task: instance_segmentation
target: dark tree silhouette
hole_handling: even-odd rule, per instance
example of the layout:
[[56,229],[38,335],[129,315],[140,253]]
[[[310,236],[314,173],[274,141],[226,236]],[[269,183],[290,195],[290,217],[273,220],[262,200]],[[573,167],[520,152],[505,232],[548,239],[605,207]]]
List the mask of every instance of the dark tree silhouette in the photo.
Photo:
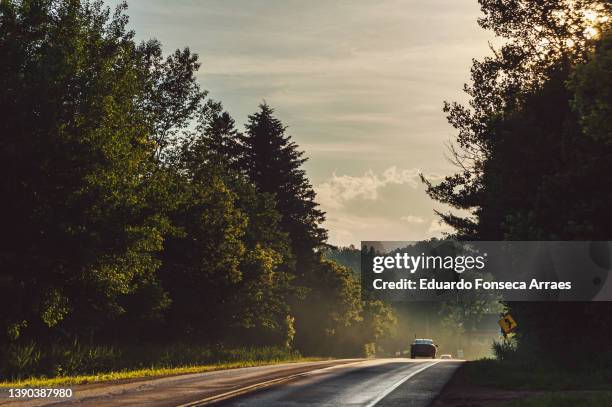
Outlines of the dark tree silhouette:
[[[612,219],[609,209],[612,195],[601,175],[612,172],[609,128],[601,118],[609,109],[610,82],[604,72],[610,69],[609,49],[612,8],[609,2],[552,0],[526,1],[480,0],[485,17],[479,20],[481,25],[508,40],[503,46],[483,61],[475,61],[472,70],[472,83],[464,88],[470,97],[469,106],[445,104],[449,121],[458,131],[456,142],[451,148],[452,156],[460,171],[434,186],[424,179],[432,198],[471,213],[463,218],[452,213],[440,214],[444,221],[455,228],[457,238],[469,240],[610,240]],[[605,346],[612,321],[609,304],[554,304],[512,303],[507,305],[513,315],[521,320],[517,335],[520,347],[527,350],[539,349],[555,361],[576,362],[574,350]],[[601,18],[586,18],[593,13]]]
[[324,220],[324,215],[315,201],[315,193],[307,178],[302,165],[307,159],[303,157],[304,153],[298,150],[297,146],[286,133],[286,128],[279,119],[273,116],[273,109],[264,102],[259,111],[249,116],[245,134],[240,136],[241,146],[240,164],[244,172],[260,192],[275,194],[277,204],[276,208],[281,215],[280,228],[289,235],[294,254],[298,260],[298,269],[301,261],[313,256],[314,251],[324,246],[328,234],[320,225]]

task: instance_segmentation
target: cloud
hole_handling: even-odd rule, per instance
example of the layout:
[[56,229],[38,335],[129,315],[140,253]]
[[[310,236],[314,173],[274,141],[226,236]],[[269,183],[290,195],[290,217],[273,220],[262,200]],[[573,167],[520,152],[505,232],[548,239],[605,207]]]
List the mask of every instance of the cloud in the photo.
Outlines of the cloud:
[[419,183],[419,169],[402,169],[392,166],[379,175],[369,170],[362,176],[356,176],[345,175],[339,176],[334,172],[331,178],[316,187],[317,197],[318,201],[323,207],[336,209],[341,208],[349,201],[358,199],[375,201],[380,198],[380,190],[389,185],[407,185],[415,189]]
[[[404,169],[397,166],[391,166],[378,171],[370,170],[359,176],[344,174],[340,175],[334,172],[315,187],[318,202],[327,215],[324,225],[328,230],[330,243],[343,246],[358,245],[360,241],[372,240],[393,241],[413,241],[427,239],[433,237],[442,237],[442,233],[452,231],[447,226],[439,224],[433,209],[446,211],[450,209],[431,200],[425,191],[425,187],[419,178],[420,170],[416,168]],[[434,182],[441,180],[439,175],[431,174],[426,177]]]
[[407,227],[388,217],[383,214],[377,214],[367,217],[348,214],[344,214],[338,218],[329,219],[326,223],[326,226],[329,230],[329,237],[332,244],[347,246],[351,244],[358,246],[360,241],[414,241],[423,239],[426,236],[422,229],[427,229],[427,223],[416,228]]
[[455,230],[448,225],[444,223],[440,220],[439,219],[435,219],[431,221],[428,231],[428,233],[432,235],[432,237],[442,237],[444,233],[451,233]]
[[425,223],[425,219],[423,217],[411,215],[406,215],[408,216],[404,216],[400,217],[400,221],[401,220],[408,223],[416,224],[420,224]]

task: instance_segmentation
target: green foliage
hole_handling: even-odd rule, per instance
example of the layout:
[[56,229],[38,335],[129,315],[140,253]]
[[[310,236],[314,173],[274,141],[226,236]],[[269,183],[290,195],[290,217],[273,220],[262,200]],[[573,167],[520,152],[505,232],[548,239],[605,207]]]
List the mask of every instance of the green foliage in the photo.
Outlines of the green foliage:
[[362,319],[362,308],[359,285],[347,268],[341,266],[334,262],[322,260],[319,265],[312,268],[310,278],[313,280],[305,282],[307,287],[315,287],[307,291],[304,298],[295,301],[299,304],[296,308],[297,316],[297,331],[299,335],[296,339],[298,347],[310,353],[316,352],[320,349],[330,349],[333,354],[342,349],[348,337],[345,333],[349,329],[356,326]]
[[492,359],[484,359],[466,362],[462,372],[467,384],[501,389],[518,390],[572,391],[589,390],[611,390],[609,378],[611,374],[610,365],[585,367],[580,369],[564,369],[552,364],[543,363],[532,354],[523,358],[503,361]]
[[361,267],[361,251],[352,245],[347,247],[330,248],[326,249],[323,253],[324,258],[330,260],[337,262],[337,263],[350,269],[354,274],[356,279],[360,279],[361,273],[360,271]]
[[385,350],[383,345],[385,341],[396,333],[396,327],[398,318],[393,309],[381,301],[377,300],[368,300],[363,302],[363,322],[356,327],[357,332],[361,335],[356,335],[358,341],[365,342],[370,345],[370,349],[366,348],[365,356],[370,356],[374,354],[379,354]]
[[382,340],[391,333],[397,322],[394,312],[385,304],[380,301],[365,300],[361,299],[361,288],[358,280],[356,280],[351,270],[332,261],[321,260],[318,267],[312,270],[312,282],[307,282],[307,286],[314,287],[307,292],[304,299],[300,303],[307,303],[308,307],[296,307],[297,329],[296,345],[307,353],[320,354],[323,348],[327,354],[342,356],[360,355],[365,356],[372,355],[378,351],[377,347]]
[[172,223],[181,230],[181,235],[168,238],[165,243],[165,249],[162,256],[163,267],[160,273],[162,284],[169,292],[173,302],[170,311],[172,320],[183,334],[195,333],[199,329],[195,324],[205,327],[212,325],[216,318],[224,320],[223,308],[218,306],[232,289],[234,285],[242,279],[242,272],[239,267],[245,250],[242,240],[247,219],[234,207],[234,194],[217,178],[207,178],[205,182],[199,179],[185,184],[187,196],[172,215]]
[[281,216],[280,228],[289,235],[294,255],[300,260],[304,257],[311,257],[313,249],[323,247],[328,233],[319,225],[324,219],[324,213],[318,209],[315,200],[315,194],[301,166],[307,160],[289,136],[285,135],[286,128],[279,119],[273,116],[274,110],[265,103],[260,106],[259,111],[250,116],[246,128],[246,133],[240,136],[240,152],[239,161],[241,170],[256,187],[259,192],[274,194],[276,201],[276,209]]
[[602,40],[598,41],[587,62],[576,67],[570,78],[569,87],[574,93],[572,107],[577,113],[585,135],[603,143],[608,144],[612,142],[612,126],[610,118],[612,117],[612,77],[610,73],[612,69],[612,31],[603,32]]
[[39,368],[41,359],[41,353],[33,342],[22,346],[11,344],[3,353],[3,360],[5,360],[5,370],[7,370],[7,378],[12,372],[18,378],[24,377],[35,374]]
[[[2,111],[0,151],[1,169],[5,176],[0,188],[3,196],[11,196],[2,205],[4,232],[1,251],[4,281],[10,282],[10,294],[2,297],[4,323],[25,320],[32,331],[58,325],[92,329],[112,317],[125,312],[119,300],[136,290],[140,281],[153,275],[160,263],[153,254],[161,248],[167,220],[151,206],[158,184],[155,162],[151,159],[154,152],[152,117],[143,106],[152,94],[145,80],[151,73],[144,62],[151,53],[159,52],[159,45],[136,46],[121,7],[113,16],[98,2],[56,1],[19,2],[5,1],[0,4],[0,53],[3,61],[0,82],[3,89],[0,105]],[[75,311],[89,317],[80,320]]]
[[493,351],[497,359],[501,361],[516,360],[516,341],[514,340],[506,338],[498,342],[497,341],[493,343]]
[[[292,347],[318,354],[358,354],[375,352],[377,342],[395,322],[393,314],[383,303],[361,301],[359,284],[350,270],[320,258],[326,245],[327,231],[320,225],[324,218],[302,165],[307,158],[286,133],[286,127],[265,103],[250,117],[243,135],[220,103],[208,99],[196,81],[199,59],[186,48],[164,56],[159,41],[134,42],[135,34],[127,29],[126,4],[119,5],[113,14],[101,1],[56,0],[0,1],[0,134],[0,185],[3,232],[0,244],[0,372],[3,377],[55,376],[85,374],[151,366],[177,366],[224,361],[285,359],[294,354]],[[200,344],[259,345],[239,352]]]
[[[383,306],[377,310],[365,310],[361,301],[359,284],[350,270],[335,263],[322,259],[320,250],[324,248],[327,232],[319,225],[324,219],[324,213],[318,209],[315,199],[315,194],[301,167],[306,160],[296,144],[285,134],[286,128],[280,120],[274,116],[272,108],[265,103],[259,106],[259,111],[249,117],[245,134],[238,134],[239,144],[231,148],[240,152],[236,168],[254,185],[259,193],[274,196],[274,208],[280,216],[278,223],[279,229],[287,235],[290,251],[283,265],[285,270],[292,274],[295,289],[289,298],[295,317],[295,343],[298,348],[310,353],[359,354],[363,352],[365,342],[375,342],[382,325],[394,323]],[[362,323],[367,313],[367,324]]]
[[291,258],[286,234],[280,231],[278,225],[280,217],[276,211],[273,196],[259,193],[231,164],[235,160],[238,133],[234,127],[234,122],[227,112],[223,112],[220,103],[209,102],[201,108],[197,128],[177,143],[170,156],[171,167],[178,176],[177,184],[183,191],[177,207],[171,214],[172,223],[180,229],[178,235],[167,240],[163,256],[163,265],[160,273],[163,286],[169,290],[171,297],[176,299],[171,307],[169,320],[179,335],[221,339],[240,332],[239,337],[248,342],[263,343],[290,343],[292,326],[287,324],[290,313],[286,298],[290,292],[290,279],[287,263]]
[[[479,24],[507,40],[492,56],[473,63],[471,83],[465,89],[470,99],[469,105],[445,104],[448,120],[458,131],[457,144],[450,150],[460,171],[434,186],[425,179],[430,197],[470,213],[466,218],[450,213],[441,215],[442,219],[455,228],[458,239],[472,240],[610,240],[612,217],[609,210],[612,199],[609,188],[602,175],[611,173],[612,151],[609,139],[610,91],[610,25],[612,13],[611,3],[594,0],[573,2],[563,0],[506,2],[499,0],[480,0],[484,15]],[[585,356],[596,360],[597,351],[584,355],[583,349],[605,349],[612,323],[610,304],[512,303],[506,307],[519,323],[517,331],[517,352],[524,356],[529,355],[576,367]],[[497,348],[501,356],[508,355],[507,349]],[[587,16],[596,15],[595,25]]]
[[608,392],[585,392],[577,394],[551,394],[523,399],[516,401],[500,404],[500,407],[606,407],[612,404],[612,393]]

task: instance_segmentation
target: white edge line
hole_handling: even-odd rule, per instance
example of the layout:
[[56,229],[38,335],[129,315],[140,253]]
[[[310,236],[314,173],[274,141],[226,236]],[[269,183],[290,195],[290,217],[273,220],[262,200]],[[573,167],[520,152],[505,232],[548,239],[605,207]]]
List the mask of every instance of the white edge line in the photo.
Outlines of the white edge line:
[[402,384],[417,374],[439,363],[439,361],[436,361],[425,366],[415,371],[404,377],[390,387],[386,389],[373,401],[366,405],[366,407],[372,407],[374,406]]
[[228,399],[258,389],[266,388],[275,384],[291,380],[296,378],[318,373],[323,371],[350,365],[366,362],[367,360],[358,361],[335,365],[303,372],[266,381],[257,383],[243,387],[227,392],[212,396],[206,398],[176,406],[177,407],[194,407],[208,404]]

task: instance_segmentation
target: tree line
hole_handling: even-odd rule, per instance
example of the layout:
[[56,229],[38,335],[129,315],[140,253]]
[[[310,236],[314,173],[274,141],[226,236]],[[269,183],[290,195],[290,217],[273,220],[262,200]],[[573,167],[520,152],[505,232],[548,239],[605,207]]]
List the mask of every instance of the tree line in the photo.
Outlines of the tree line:
[[[484,16],[478,21],[481,26],[494,32],[502,45],[493,49],[493,55],[472,64],[470,84],[464,86],[470,102],[466,105],[446,103],[449,122],[458,132],[450,154],[460,171],[435,186],[425,179],[430,197],[470,214],[462,217],[452,212],[440,213],[441,218],[456,230],[455,237],[466,240],[572,240],[599,241],[612,240],[612,227],[610,177],[612,173],[612,5],[609,1],[587,0],[574,1],[560,0],[479,0]],[[610,360],[611,355],[606,353],[612,328],[612,308],[610,303],[507,303],[506,308],[518,322],[517,335],[507,346],[521,355],[537,356],[554,362],[574,365]]]
[[394,325],[395,316],[383,303],[361,299],[359,282],[350,270],[322,257],[328,234],[321,225],[324,217],[302,165],[306,158],[269,105],[264,102],[248,119],[242,132],[220,102],[211,100],[195,79],[200,59],[187,48],[165,55],[157,39],[137,43],[128,27],[125,3],[110,11],[101,1],[57,0],[8,0],[0,2],[0,151],[2,235],[0,246],[0,347],[18,343],[82,342],[115,344],[188,342],[284,346],[310,354],[359,354],[369,349]]

